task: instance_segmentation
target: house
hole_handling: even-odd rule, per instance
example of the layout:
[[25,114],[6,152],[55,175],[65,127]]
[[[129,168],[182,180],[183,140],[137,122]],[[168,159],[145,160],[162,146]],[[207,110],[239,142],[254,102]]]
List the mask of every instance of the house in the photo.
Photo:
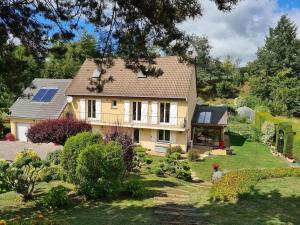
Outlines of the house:
[[70,84],[72,80],[70,79],[34,79],[31,86],[25,89],[23,93],[10,108],[10,113],[7,118],[10,120],[11,132],[17,139],[23,141],[27,141],[26,133],[29,127],[33,124],[40,121],[50,119],[57,119],[63,117],[67,112],[65,111],[67,106],[67,97],[65,94],[66,89]]
[[[93,59],[86,59],[79,71],[72,81],[66,80],[63,87],[58,85],[59,80],[52,80],[58,84],[51,83],[49,79],[47,84],[39,84],[31,99],[19,99],[11,108],[12,112],[11,116],[12,132],[21,140],[25,138],[17,132],[22,133],[22,124],[29,124],[45,118],[58,118],[67,114],[74,118],[87,121],[92,125],[93,130],[104,135],[117,125],[121,130],[131,136],[135,142],[154,152],[164,153],[170,145],[180,145],[185,152],[193,144],[196,128],[192,133],[194,126],[207,128],[210,123],[213,129],[217,130],[218,134],[225,131],[211,122],[211,118],[215,118],[215,111],[211,111],[211,117],[202,122],[195,119],[198,112],[197,100],[195,67],[189,64],[181,63],[177,57],[157,57],[155,67],[163,69],[163,75],[156,78],[147,76],[141,72],[135,72],[127,67],[122,59],[115,59],[112,66],[105,68],[106,72],[101,76]],[[57,87],[56,96],[49,102],[35,102],[41,89],[51,87]],[[108,80],[112,77],[112,81],[105,83],[101,92],[93,91],[89,88],[92,80]],[[22,111],[20,101],[30,109],[29,115]],[[222,141],[223,134],[218,136],[215,142]],[[62,98],[59,104],[54,98]],[[227,122],[226,115],[223,121],[225,126]],[[39,78],[33,83],[42,82]]]
[[86,60],[66,91],[67,95],[73,98],[70,108],[75,118],[89,121],[92,125],[94,130],[104,134],[113,126],[119,126],[123,128],[123,131],[132,136],[135,142],[140,144],[144,147],[157,152],[165,152],[169,145],[180,145],[185,151],[191,137],[191,122],[197,100],[195,70],[194,66],[179,62],[178,57],[161,57],[156,59],[156,67],[163,69],[163,75],[157,78],[144,76],[141,72],[137,73],[130,69],[126,68],[124,60],[118,59],[114,60],[114,65],[106,70],[101,79],[107,80],[111,76],[114,80],[105,84],[102,93],[92,92],[86,88],[90,85],[90,81],[97,73],[97,66],[92,59]]

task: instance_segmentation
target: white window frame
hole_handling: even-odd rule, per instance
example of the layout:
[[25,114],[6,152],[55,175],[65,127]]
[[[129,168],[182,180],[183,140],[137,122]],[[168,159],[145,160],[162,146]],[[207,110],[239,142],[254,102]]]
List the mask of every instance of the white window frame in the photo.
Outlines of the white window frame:
[[[96,110],[97,112],[96,105],[96,100],[94,99],[88,99],[87,104],[87,118],[90,119],[95,120],[97,117],[97,115]],[[92,116],[95,115],[95,117]],[[88,115],[90,114],[91,116]],[[91,101],[91,105],[90,103]],[[94,104],[94,108],[93,106]]]
[[[170,143],[171,139],[171,131],[169,130],[158,130],[157,133],[157,142],[164,143]],[[161,140],[159,136],[160,136],[159,133],[161,131],[163,131],[163,140]],[[166,140],[166,131],[169,132],[169,140]]]
[[[141,123],[142,119],[142,102],[138,101],[134,101],[133,103],[132,101],[132,121],[136,122]],[[135,120],[134,117],[134,102],[136,107],[135,114]],[[139,112],[138,107],[139,109],[138,105],[140,104],[140,119],[137,118],[139,118],[138,115],[139,117]]]

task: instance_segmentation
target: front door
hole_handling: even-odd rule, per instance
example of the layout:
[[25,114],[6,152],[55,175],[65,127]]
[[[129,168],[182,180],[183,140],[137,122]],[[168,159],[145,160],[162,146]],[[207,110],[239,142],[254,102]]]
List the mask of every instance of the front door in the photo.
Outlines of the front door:
[[138,128],[134,128],[134,135],[133,133],[134,139],[134,143],[140,143],[140,129]]

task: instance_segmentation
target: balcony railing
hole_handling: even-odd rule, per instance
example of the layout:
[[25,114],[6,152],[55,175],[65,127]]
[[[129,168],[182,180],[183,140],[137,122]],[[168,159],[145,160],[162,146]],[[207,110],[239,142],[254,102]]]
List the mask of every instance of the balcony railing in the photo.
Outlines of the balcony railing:
[[160,127],[181,128],[186,128],[186,118],[184,117],[174,117],[170,116],[170,118],[166,121],[161,121],[160,117],[159,116],[155,117],[151,116],[141,116],[136,120],[134,120],[132,115],[118,114],[102,113],[98,113],[94,114],[90,117],[89,117],[87,112],[80,112],[80,117],[81,119],[85,118],[85,120],[90,122],[91,123],[95,123],[107,125],[115,125],[135,127],[143,127],[147,126],[152,127]]

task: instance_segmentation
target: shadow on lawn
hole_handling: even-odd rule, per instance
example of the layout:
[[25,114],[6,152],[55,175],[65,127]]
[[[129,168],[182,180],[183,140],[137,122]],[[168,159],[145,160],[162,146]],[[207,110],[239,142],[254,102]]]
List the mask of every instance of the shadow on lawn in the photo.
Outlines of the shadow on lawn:
[[230,142],[232,146],[243,146],[245,142],[247,139],[239,134],[238,133],[230,132],[229,134],[230,138]]
[[164,221],[185,221],[186,223],[199,222],[202,224],[233,224],[237,225],[242,224],[300,224],[299,207],[300,209],[300,196],[283,196],[276,190],[265,193],[261,193],[254,189],[251,193],[241,196],[241,200],[235,203],[217,203],[211,202],[206,205],[198,206],[191,204],[186,205],[170,204],[164,205],[171,209],[186,208],[191,212],[191,216],[184,216],[184,213],[176,215],[165,213],[161,215],[154,214],[157,207],[133,200],[126,203],[120,203],[121,200],[108,202],[102,201],[89,201],[75,204],[61,210],[47,210],[40,208],[20,208],[13,211],[0,211],[1,218],[10,221],[18,221],[22,224],[30,224],[33,220],[41,222],[36,224],[58,224],[62,225],[67,224],[83,224],[87,225],[92,224],[164,224]]

